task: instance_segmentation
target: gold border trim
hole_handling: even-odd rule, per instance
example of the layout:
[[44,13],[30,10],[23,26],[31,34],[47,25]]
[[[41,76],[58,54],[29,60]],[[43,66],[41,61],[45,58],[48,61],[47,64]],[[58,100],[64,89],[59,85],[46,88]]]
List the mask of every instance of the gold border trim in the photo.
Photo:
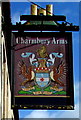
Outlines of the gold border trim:
[[14,96],[17,97],[65,97],[66,98],[71,96]]

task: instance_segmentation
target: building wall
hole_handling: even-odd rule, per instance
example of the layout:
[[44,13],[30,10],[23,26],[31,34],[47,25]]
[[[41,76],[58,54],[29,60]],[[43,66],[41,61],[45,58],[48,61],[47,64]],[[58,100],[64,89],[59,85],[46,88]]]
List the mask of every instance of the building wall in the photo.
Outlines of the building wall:
[[[8,69],[7,58],[6,45],[5,41],[8,42],[6,40],[8,39],[4,37],[6,36],[4,34],[6,31],[5,32],[1,30],[0,31],[0,75],[1,73],[0,77],[1,75],[0,79],[1,83],[0,81],[0,118],[1,116],[0,120],[4,118],[14,118],[14,113],[12,109],[11,108],[11,92],[10,83]],[[1,24],[2,9],[1,2],[0,5],[0,27],[2,23]]]
[[[2,46],[1,55],[2,53],[1,58],[1,62],[2,60],[1,64],[2,68],[1,75],[2,76],[1,81],[1,117],[4,118],[14,118],[13,110],[11,108],[11,95],[10,84],[8,70],[7,61],[6,52],[5,41],[4,34],[2,38],[2,43],[1,48]],[[4,61],[5,58],[5,63]]]

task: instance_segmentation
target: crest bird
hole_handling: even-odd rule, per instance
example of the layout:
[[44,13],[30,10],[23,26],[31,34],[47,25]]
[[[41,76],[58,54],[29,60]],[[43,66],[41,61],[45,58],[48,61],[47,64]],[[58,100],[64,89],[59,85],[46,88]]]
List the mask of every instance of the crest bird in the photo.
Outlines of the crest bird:
[[32,67],[29,67],[27,71],[27,68],[24,62],[22,60],[22,64],[20,66],[19,64],[20,70],[20,75],[21,73],[26,80],[24,82],[23,81],[21,85],[24,86],[26,84],[28,83],[26,82],[32,81],[32,80],[34,77],[34,72],[32,71]]
[[52,81],[53,80],[61,86],[64,86],[64,84],[61,80],[62,78],[63,80],[66,74],[66,67],[64,63],[61,64],[57,67],[54,66],[53,68],[53,72],[52,70],[53,74],[52,79],[53,77]]

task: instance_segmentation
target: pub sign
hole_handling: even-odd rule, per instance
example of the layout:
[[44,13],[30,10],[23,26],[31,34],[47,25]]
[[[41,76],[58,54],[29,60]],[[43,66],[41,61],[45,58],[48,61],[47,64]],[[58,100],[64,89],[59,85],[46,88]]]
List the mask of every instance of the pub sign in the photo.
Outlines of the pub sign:
[[12,88],[12,107],[17,107],[21,109],[24,108],[29,108],[40,109],[41,107],[45,109],[74,109],[74,105],[73,84],[73,74],[72,55],[72,33],[68,32],[36,32],[28,32],[20,33],[14,32],[13,31],[12,36],[11,49],[12,47],[11,53],[12,57],[11,58],[12,67],[11,65],[12,72],[11,70]]

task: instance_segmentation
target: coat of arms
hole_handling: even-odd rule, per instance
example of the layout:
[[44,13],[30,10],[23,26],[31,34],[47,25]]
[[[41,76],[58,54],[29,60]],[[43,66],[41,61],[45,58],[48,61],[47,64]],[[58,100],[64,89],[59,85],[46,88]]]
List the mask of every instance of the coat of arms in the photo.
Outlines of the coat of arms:
[[[43,45],[38,49],[37,49],[35,54],[31,52],[29,52],[21,53],[21,57],[24,58],[29,58],[30,65],[27,69],[27,66],[24,61],[18,63],[20,64],[18,64],[20,71],[20,75],[23,76],[24,80],[20,85],[21,87],[21,91],[19,91],[19,93],[20,95],[22,91],[23,95],[24,93],[29,95],[53,95],[57,93],[62,94],[66,94],[66,93],[63,88],[65,85],[63,81],[61,81],[65,78],[66,72],[66,67],[65,63],[62,58],[63,58],[63,54],[61,53],[59,53],[53,52],[49,54],[48,55],[47,50],[45,45]],[[57,58],[62,59],[58,66],[56,67],[55,65],[56,59],[59,59]],[[36,57],[36,53],[39,56],[38,58]]]

